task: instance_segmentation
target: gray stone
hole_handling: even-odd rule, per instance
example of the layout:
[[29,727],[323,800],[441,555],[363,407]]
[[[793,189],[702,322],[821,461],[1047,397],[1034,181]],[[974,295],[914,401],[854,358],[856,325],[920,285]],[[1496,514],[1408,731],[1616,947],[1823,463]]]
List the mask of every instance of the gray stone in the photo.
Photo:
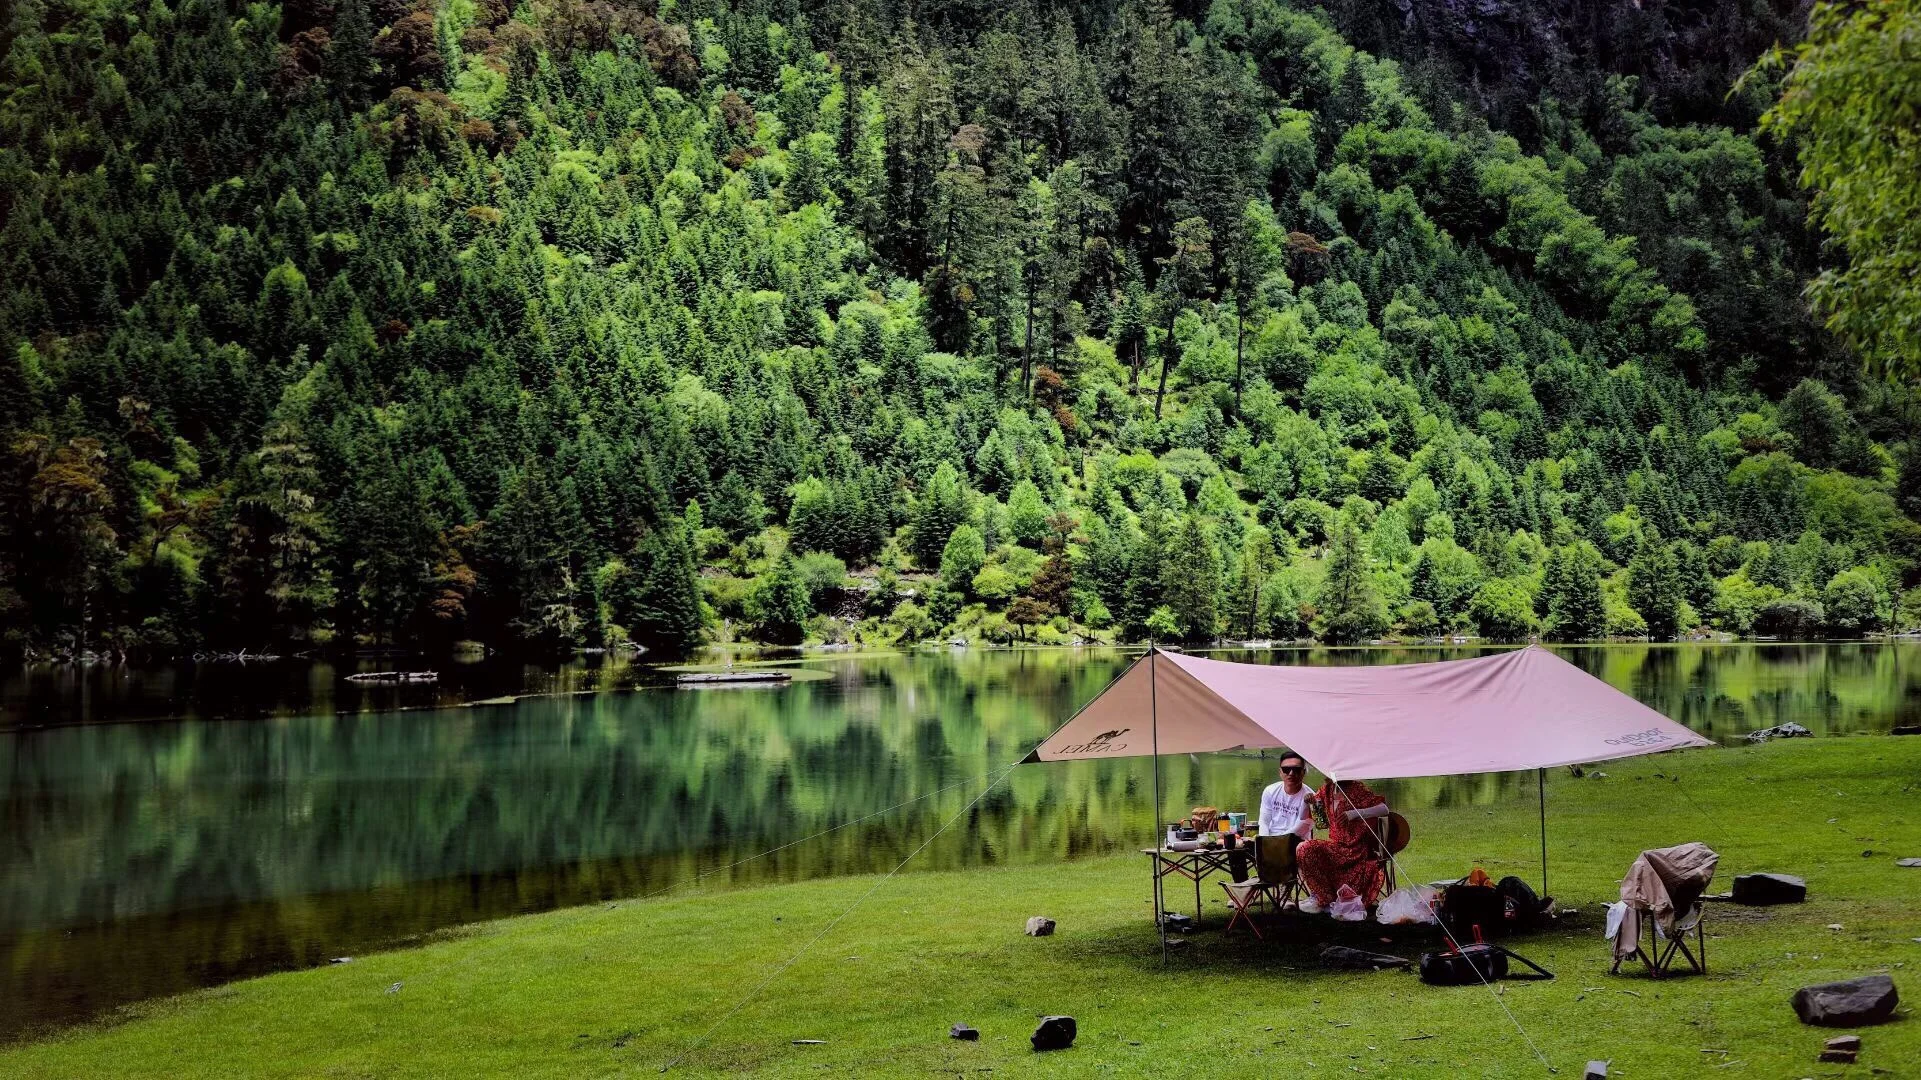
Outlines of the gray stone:
[[1921,858],[1903,858],[1896,861],[1896,865],[1900,867],[1921,868]]
[[1869,975],[1854,979],[1805,987],[1797,990],[1792,999],[1792,1006],[1802,1022],[1810,1025],[1851,1027],[1882,1023],[1891,1018],[1898,1003],[1898,994],[1892,979],[1886,975]]
[[1048,1051],[1064,1049],[1071,1047],[1077,1035],[1077,1027],[1075,1019],[1070,1016],[1044,1016],[1037,1027],[1030,1040],[1035,1051]]
[[1833,1050],[1841,1050],[1859,1052],[1862,1047],[1862,1039],[1857,1035],[1844,1035],[1828,1038],[1824,1044],[1824,1049]]
[[1731,898],[1734,903],[1756,906],[1804,902],[1808,893],[1805,880],[1793,875],[1769,873],[1756,873],[1738,876],[1734,880]]
[[1890,734],[1897,735],[1921,735],[1921,725],[1901,725],[1893,728]]
[[1054,919],[1038,916],[1028,918],[1025,927],[1025,934],[1029,936],[1050,936],[1055,932],[1056,924]]
[[1749,742],[1761,742],[1776,738],[1810,737],[1813,733],[1803,726],[1792,722],[1783,724],[1749,733],[1746,737]]
[[1586,1065],[1583,1075],[1583,1080],[1606,1080],[1608,1075],[1609,1061],[1590,1060]]
[[1824,1049],[1818,1056],[1818,1062],[1823,1063],[1853,1064],[1857,1062],[1858,1052],[1851,1050],[1844,1050]]
[[971,1026],[963,1023],[955,1023],[950,1029],[950,1038],[966,1041],[977,1041],[980,1036],[979,1031]]
[[1161,923],[1168,932],[1183,932],[1190,931],[1196,928],[1195,921],[1190,917],[1179,913],[1167,912],[1162,915]]

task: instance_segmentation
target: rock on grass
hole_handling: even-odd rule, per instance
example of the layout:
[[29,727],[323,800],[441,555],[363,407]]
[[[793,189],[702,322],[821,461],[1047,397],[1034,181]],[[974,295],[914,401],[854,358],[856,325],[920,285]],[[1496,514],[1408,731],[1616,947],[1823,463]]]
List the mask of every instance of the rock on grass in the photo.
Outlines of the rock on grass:
[[1793,1008],[1804,1024],[1849,1027],[1883,1023],[1891,1018],[1898,1003],[1898,994],[1891,978],[1886,975],[1869,975],[1854,979],[1805,987],[1797,990],[1792,999]]
[[1035,1051],[1048,1051],[1064,1049],[1071,1047],[1077,1035],[1077,1027],[1075,1019],[1070,1016],[1047,1016],[1042,1018],[1030,1040]]

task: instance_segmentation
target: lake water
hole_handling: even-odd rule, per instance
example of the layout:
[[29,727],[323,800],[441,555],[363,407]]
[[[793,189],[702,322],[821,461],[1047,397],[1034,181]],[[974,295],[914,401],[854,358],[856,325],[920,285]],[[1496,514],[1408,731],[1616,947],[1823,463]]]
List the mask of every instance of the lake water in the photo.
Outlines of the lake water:
[[[739,885],[889,869],[969,805],[986,777],[1000,773],[1120,672],[1134,652],[1080,649],[922,652],[800,659],[789,687],[671,690],[658,670],[616,659],[554,667],[485,663],[447,670],[438,686],[361,689],[330,666],[299,661],[147,668],[28,666],[0,679],[0,1040],[89,1017],[127,1002],[407,942],[475,920],[666,890],[704,875],[704,885]],[[1717,739],[1792,720],[1823,734],[1883,731],[1921,716],[1921,645],[1860,643],[1569,647],[1561,654],[1673,718]],[[1020,767],[915,859],[912,869],[1055,861],[1142,845],[1150,822],[1150,765],[1136,759]],[[1196,803],[1248,807],[1271,776],[1271,763],[1222,755],[1165,759],[1161,778],[1169,817]],[[1412,806],[1517,800],[1532,793],[1532,777],[1513,774],[1386,783],[1383,794]],[[1369,648],[1212,654],[1261,663],[1388,663],[1475,656],[1476,648]],[[504,704],[457,704],[521,692],[544,694]]]

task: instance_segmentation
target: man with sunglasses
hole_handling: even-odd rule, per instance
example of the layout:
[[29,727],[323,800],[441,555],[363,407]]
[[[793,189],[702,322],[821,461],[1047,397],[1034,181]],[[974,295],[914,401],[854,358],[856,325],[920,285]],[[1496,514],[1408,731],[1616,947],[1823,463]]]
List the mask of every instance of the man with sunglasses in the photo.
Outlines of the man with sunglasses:
[[1303,784],[1307,762],[1299,755],[1290,751],[1283,753],[1279,763],[1279,780],[1265,789],[1260,802],[1259,831],[1263,836],[1295,835],[1304,840],[1312,837],[1313,819],[1310,814],[1310,802],[1316,798],[1314,791]]
[[[1286,750],[1279,760],[1278,781],[1264,789],[1260,805],[1259,832],[1262,837],[1286,837],[1290,850],[1312,837],[1314,826],[1311,808],[1317,797],[1315,791],[1304,784],[1306,761],[1298,754]],[[1302,896],[1298,906],[1302,912],[1311,914],[1320,911],[1320,905],[1310,896]]]

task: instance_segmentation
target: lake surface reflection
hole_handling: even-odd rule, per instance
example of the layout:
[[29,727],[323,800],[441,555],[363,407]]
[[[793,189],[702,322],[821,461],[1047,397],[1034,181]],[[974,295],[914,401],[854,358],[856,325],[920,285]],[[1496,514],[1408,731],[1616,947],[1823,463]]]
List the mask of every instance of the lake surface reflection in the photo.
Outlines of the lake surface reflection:
[[[706,874],[705,883],[736,885],[889,869],[969,804],[985,779],[1017,759],[1120,672],[1133,653],[1091,649],[923,652],[801,660],[813,677],[783,688],[687,691],[647,688],[448,707],[460,695],[604,688],[659,681],[659,672],[617,660],[558,668],[488,667],[452,674],[441,687],[367,694],[322,665],[282,662],[232,677],[221,670],[23,669],[3,684],[7,721],[0,729],[0,1039],[87,1017],[122,1003],[399,943],[475,920],[658,891]],[[1905,644],[1571,647],[1563,655],[1677,720],[1719,739],[1792,719],[1821,733],[1884,731],[1921,715],[1921,648]],[[1150,819],[1150,764],[1136,759],[1020,767],[917,858],[911,870],[1057,860],[1142,845]],[[1222,754],[1162,761],[1163,807],[1171,817],[1192,805],[1251,806],[1272,765]],[[1383,792],[1409,806],[1491,802],[1532,794],[1532,777],[1513,774],[1392,782]],[[1214,653],[1251,662],[1342,664],[1406,662],[1477,655],[1472,647]]]

